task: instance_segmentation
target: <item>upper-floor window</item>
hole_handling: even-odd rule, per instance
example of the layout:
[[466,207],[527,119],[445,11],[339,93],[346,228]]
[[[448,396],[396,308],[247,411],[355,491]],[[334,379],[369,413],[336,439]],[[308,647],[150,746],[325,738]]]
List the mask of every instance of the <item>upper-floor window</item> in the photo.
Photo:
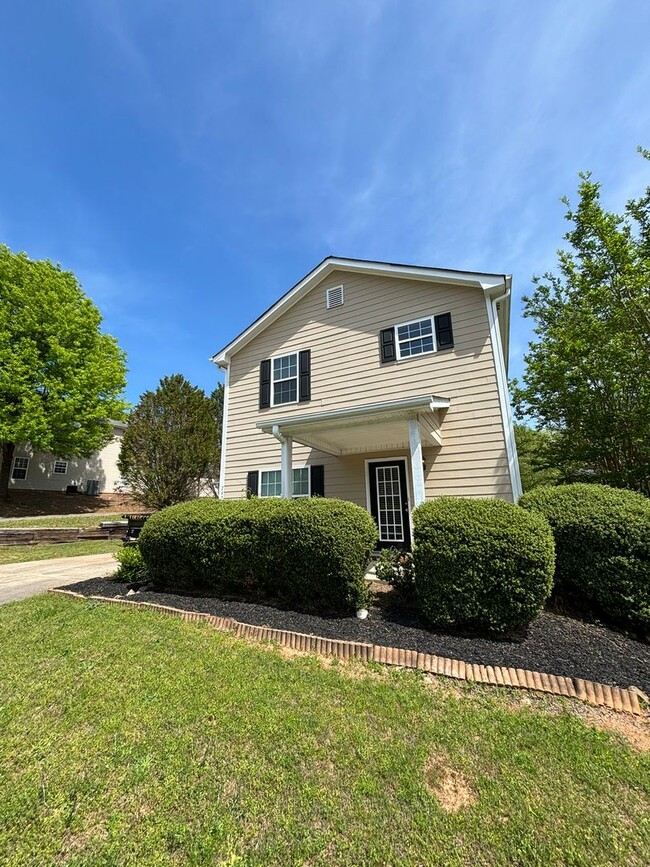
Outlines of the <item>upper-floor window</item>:
[[25,457],[15,457],[12,473],[12,479],[18,480],[22,480],[26,479],[29,465],[29,459]]
[[447,349],[452,349],[454,345],[454,340],[450,313],[444,313],[382,329],[379,336],[381,362],[386,363]]
[[66,474],[68,469],[68,462],[63,460],[57,460],[54,462],[54,466],[53,470],[54,474]]
[[298,369],[297,352],[289,355],[278,357],[273,359],[272,405],[297,402],[298,393]]
[[398,358],[407,357],[435,351],[435,346],[433,328],[433,319],[430,317],[425,319],[396,326],[397,336]]
[[259,408],[263,409],[278,405],[299,402],[307,402],[311,400],[311,349],[304,349],[292,353],[267,359],[260,362],[259,377]]

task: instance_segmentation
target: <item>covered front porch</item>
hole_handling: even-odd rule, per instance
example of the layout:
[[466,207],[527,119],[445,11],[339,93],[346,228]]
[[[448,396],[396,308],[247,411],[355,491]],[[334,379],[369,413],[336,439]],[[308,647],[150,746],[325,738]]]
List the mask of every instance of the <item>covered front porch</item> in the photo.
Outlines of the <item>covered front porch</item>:
[[381,545],[405,543],[410,519],[410,507],[415,507],[426,500],[423,448],[440,449],[442,442],[442,426],[450,399],[432,394],[415,397],[320,412],[281,417],[257,423],[258,428],[279,441],[281,454],[282,497],[292,497],[293,445],[297,443],[346,462],[349,456],[368,457],[365,461],[366,506],[379,525]]

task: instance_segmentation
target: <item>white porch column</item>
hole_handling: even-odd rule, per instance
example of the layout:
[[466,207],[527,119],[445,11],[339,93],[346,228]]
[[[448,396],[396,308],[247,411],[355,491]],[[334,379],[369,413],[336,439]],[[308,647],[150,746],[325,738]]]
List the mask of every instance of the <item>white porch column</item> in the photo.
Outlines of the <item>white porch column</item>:
[[418,419],[409,419],[409,437],[412,479],[414,506],[417,506],[425,501],[425,493],[424,476],[420,428]]
[[292,494],[292,437],[288,436],[284,436],[281,443],[281,466],[282,498],[291,498]]
[[272,434],[281,444],[281,496],[284,498],[291,498],[292,494],[292,447],[293,437],[284,435],[280,431],[279,425],[274,424],[272,428]]

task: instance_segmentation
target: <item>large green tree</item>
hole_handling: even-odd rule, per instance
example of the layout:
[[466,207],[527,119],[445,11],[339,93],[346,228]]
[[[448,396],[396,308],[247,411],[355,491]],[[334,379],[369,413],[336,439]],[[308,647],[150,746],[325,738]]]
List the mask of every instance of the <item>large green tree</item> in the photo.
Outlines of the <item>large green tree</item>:
[[6,499],[13,455],[17,444],[29,442],[34,449],[54,453],[62,457],[87,456],[110,441],[113,431],[108,419],[122,419],[126,406],[122,396],[126,381],[125,356],[114,337],[101,332],[101,313],[82,290],[74,274],[48,261],[33,261],[23,253],[16,254],[0,244],[0,449],[2,456],[0,475],[0,498]]
[[523,424],[514,424],[514,431],[517,450],[522,488],[525,492],[542,485],[554,485],[563,480],[562,470],[553,465],[554,461],[551,451],[553,436],[549,431],[535,429]]
[[[606,211],[601,204],[600,185],[584,172],[578,191],[578,201],[575,208],[564,198],[571,229],[564,235],[571,249],[558,251],[558,274],[548,273],[534,280],[534,293],[525,299],[525,315],[534,319],[536,340],[529,345],[523,382],[513,384],[513,401],[519,418],[533,418],[538,425],[554,433],[550,449],[555,466],[573,465],[591,471],[595,480],[650,493],[650,186],[642,197],[629,201],[622,215]],[[648,151],[641,151],[644,158],[650,159]]]
[[146,391],[129,417],[129,423],[123,438],[118,466],[123,477],[138,500],[148,507],[161,508],[196,497],[204,485],[209,485],[218,471],[220,434],[218,395],[208,397],[200,388],[193,386],[180,374],[162,378],[156,391]]

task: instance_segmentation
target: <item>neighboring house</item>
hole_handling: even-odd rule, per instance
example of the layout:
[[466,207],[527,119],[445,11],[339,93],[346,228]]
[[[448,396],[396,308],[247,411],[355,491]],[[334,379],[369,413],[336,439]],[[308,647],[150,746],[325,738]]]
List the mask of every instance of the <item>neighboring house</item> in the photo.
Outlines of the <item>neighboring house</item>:
[[212,359],[226,373],[220,495],[226,498],[244,497],[247,492],[260,496],[326,496],[350,500],[368,509],[379,525],[381,546],[409,546],[411,509],[423,501],[443,495],[515,499],[522,493],[507,391],[507,366],[511,278],[505,275],[466,272],[328,257]]
[[48,453],[35,452],[27,445],[17,445],[13,460],[10,479],[10,489],[21,490],[64,491],[70,485],[77,485],[80,491],[86,492],[89,482],[92,493],[113,493],[124,489],[117,465],[122,437],[126,428],[126,423],[113,422],[113,438],[104,448],[87,458],[64,458]]

